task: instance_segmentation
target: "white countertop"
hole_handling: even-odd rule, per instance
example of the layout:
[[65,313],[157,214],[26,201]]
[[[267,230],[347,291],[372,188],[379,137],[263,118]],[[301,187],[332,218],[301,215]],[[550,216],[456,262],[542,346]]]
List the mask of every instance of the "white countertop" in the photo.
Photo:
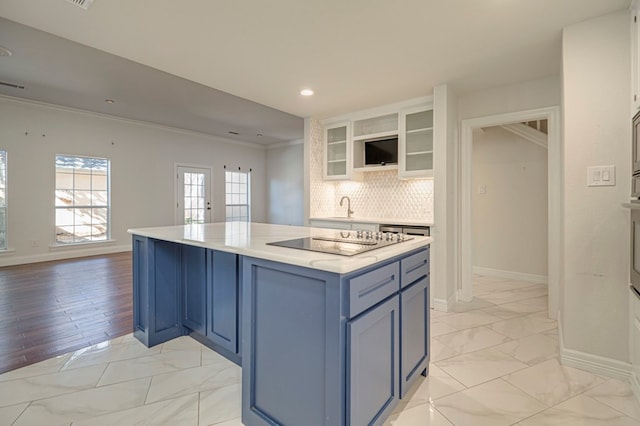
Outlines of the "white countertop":
[[347,222],[381,224],[388,224],[410,226],[428,226],[433,227],[435,223],[431,222],[412,219],[384,218],[376,217],[349,217],[351,218],[343,217],[309,217],[309,220],[319,220],[339,222]]
[[341,231],[329,229],[241,222],[220,222],[220,223],[128,229],[129,233],[146,237],[201,247],[300,266],[342,274],[347,273],[428,245],[434,240],[430,237],[413,236],[411,240],[377,249],[350,257],[267,245],[266,243],[313,236],[334,236]]

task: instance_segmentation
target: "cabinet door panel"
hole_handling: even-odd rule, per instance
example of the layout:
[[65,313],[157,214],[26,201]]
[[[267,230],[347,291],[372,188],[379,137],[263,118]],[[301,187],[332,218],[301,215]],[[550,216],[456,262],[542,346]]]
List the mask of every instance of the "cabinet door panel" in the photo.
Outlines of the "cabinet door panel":
[[153,305],[152,314],[155,318],[155,325],[153,331],[156,335],[163,332],[172,333],[172,331],[180,327],[180,305],[178,301],[180,300],[180,248],[178,244],[159,240],[154,240],[153,245],[154,258],[153,265],[153,276],[151,280],[154,284],[155,294],[153,298]]
[[208,323],[207,338],[234,353],[238,353],[237,337],[238,333],[238,280],[237,255],[218,251],[208,250],[209,273],[208,278]]
[[141,237],[134,235],[133,238],[133,309],[134,335],[146,345],[149,346],[148,336],[149,322],[149,284],[148,261],[148,239],[145,237]]
[[347,406],[349,411],[347,415],[349,425],[375,425],[382,424],[384,420],[393,409],[394,403],[399,397],[398,363],[399,349],[399,306],[398,297],[393,297],[357,319],[347,324],[348,360],[347,394],[349,399]]
[[203,335],[206,333],[206,318],[205,314],[206,306],[205,288],[206,278],[206,249],[187,245],[183,245],[181,249],[182,280],[183,320],[183,325]]
[[433,110],[426,107],[418,107],[405,110],[400,112],[400,118],[398,150],[399,156],[399,165],[398,174],[399,178],[420,178],[433,176]]
[[181,335],[182,331],[180,295],[181,291],[180,280],[180,246],[174,243],[134,235],[133,245],[134,255],[133,267],[134,336],[144,344],[149,347],[165,342]]
[[425,277],[414,285],[402,291],[400,299],[401,315],[401,350],[400,367],[401,371],[400,398],[404,397],[413,383],[427,366],[428,360],[428,349],[429,345],[428,324],[429,300],[428,277]]
[[324,154],[323,177],[325,180],[336,179],[350,179],[351,145],[350,137],[351,127],[350,123],[338,123],[324,129],[324,138],[323,142],[324,146]]

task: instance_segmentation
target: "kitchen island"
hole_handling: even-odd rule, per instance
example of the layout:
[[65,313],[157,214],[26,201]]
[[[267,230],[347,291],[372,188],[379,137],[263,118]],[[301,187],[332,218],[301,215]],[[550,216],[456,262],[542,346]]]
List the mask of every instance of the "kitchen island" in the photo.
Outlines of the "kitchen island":
[[421,375],[427,375],[429,355],[429,237],[416,237],[359,254],[347,256],[273,246],[268,243],[303,238],[316,238],[342,248],[353,234],[333,230],[239,222],[132,229],[134,260],[134,335],[149,347],[187,333],[242,366],[242,420],[245,425],[354,425],[382,424],[398,402]]

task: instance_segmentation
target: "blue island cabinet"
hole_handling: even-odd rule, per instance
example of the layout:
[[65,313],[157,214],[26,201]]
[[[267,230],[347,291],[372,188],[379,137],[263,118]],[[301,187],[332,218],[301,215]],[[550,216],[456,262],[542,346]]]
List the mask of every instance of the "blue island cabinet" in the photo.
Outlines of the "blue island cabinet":
[[246,426],[269,425],[328,425],[343,426],[381,425],[418,377],[427,373],[429,354],[428,326],[429,248],[425,247],[347,274],[338,274],[249,257],[243,257],[242,301],[243,305],[242,326],[243,343],[242,352],[242,421]]
[[238,270],[239,259],[236,254],[133,235],[133,264],[134,336],[149,347],[182,335],[188,334],[240,365],[238,330],[239,323]]
[[206,285],[207,263],[207,249],[195,246],[181,245],[181,260],[180,264],[181,268],[182,288],[182,324],[189,329],[202,335],[206,335]]
[[134,336],[144,344],[150,347],[177,337],[183,334],[180,302],[181,294],[180,257],[181,249],[180,244],[133,235],[133,298]]
[[236,254],[211,250],[207,250],[207,265],[206,308],[207,322],[206,337],[215,345],[214,349],[224,353],[228,357],[240,365],[240,358],[228,354],[240,354],[239,337],[239,316],[241,312],[241,305],[239,295],[239,258]]

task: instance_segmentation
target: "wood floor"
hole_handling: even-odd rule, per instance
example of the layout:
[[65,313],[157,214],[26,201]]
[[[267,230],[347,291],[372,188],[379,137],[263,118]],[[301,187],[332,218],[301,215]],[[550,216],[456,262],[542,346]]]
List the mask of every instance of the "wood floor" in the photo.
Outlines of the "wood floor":
[[131,252],[0,268],[0,361],[0,373],[11,370],[101,342],[132,332],[132,263]]

